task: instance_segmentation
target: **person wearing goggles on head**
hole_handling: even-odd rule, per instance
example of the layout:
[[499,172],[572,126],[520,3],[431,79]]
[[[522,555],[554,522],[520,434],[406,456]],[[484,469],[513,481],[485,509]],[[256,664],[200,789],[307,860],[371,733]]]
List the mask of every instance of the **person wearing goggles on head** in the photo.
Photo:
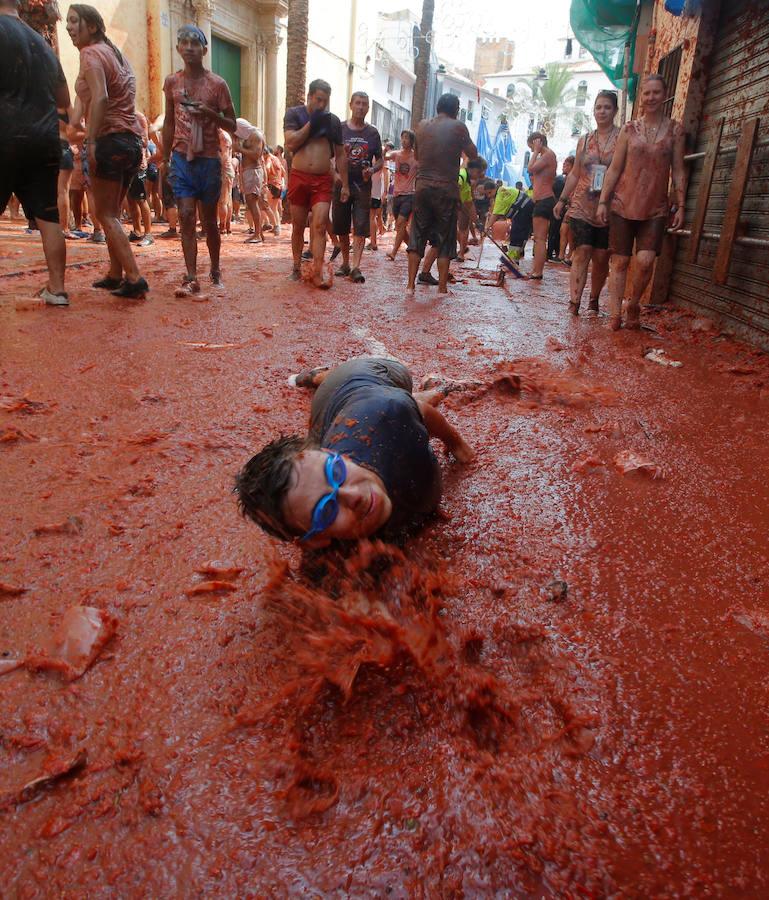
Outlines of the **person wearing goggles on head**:
[[354,540],[372,536],[393,537],[422,521],[437,509],[442,490],[439,464],[430,446],[430,437],[439,438],[459,462],[468,463],[474,458],[474,452],[436,407],[447,393],[445,388],[414,393],[411,373],[398,361],[380,358],[352,359],[332,370],[311,370],[296,377],[296,385],[317,389],[312,403],[309,436],[286,436],[272,442],[248,462],[238,474],[235,487],[241,512],[270,534],[284,540],[296,540],[311,549],[327,546],[334,540]]

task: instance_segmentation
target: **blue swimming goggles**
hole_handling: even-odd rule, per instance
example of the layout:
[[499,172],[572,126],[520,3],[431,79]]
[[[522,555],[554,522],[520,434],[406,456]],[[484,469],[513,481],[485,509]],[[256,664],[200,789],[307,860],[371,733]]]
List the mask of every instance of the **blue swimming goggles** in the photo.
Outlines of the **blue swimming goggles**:
[[324,495],[316,504],[313,510],[310,530],[299,539],[304,542],[319,534],[331,526],[335,521],[339,512],[338,494],[347,477],[347,468],[341,455],[329,453],[325,463],[325,478],[332,489],[330,493]]

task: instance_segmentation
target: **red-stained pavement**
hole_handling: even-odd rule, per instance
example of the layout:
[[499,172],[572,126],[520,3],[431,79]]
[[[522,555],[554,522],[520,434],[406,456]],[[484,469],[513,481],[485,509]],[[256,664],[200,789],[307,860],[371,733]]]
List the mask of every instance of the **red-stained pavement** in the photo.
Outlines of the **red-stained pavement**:
[[[44,276],[7,274],[41,266],[40,245],[5,220],[0,228],[0,461],[3,491],[0,545],[0,661],[43,653],[65,612],[74,605],[94,606],[117,619],[117,632],[80,680],[23,667],[0,677],[0,893],[8,897],[345,896],[627,896],[765,897],[769,891],[769,550],[769,364],[765,355],[733,342],[710,323],[676,310],[646,312],[643,332],[611,335],[604,320],[567,316],[567,270],[549,267],[543,285],[509,281],[505,290],[488,285],[495,256],[487,250],[479,277],[470,264],[448,299],[419,287],[416,302],[404,302],[405,262],[366,252],[363,287],[337,279],[330,293],[288,282],[288,237],[255,248],[236,233],[224,243],[225,292],[197,301],[173,298],[182,273],[179,244],[162,242],[139,253],[152,292],[147,302],[121,302],[88,286],[103,269],[104,248],[71,244],[70,309],[41,308],[29,300]],[[266,439],[305,427],[309,397],[287,386],[287,376],[307,365],[387,352],[407,362],[418,376],[435,371],[462,378],[512,371],[524,376],[522,394],[491,393],[449,405],[447,414],[478,452],[467,468],[446,459],[442,514],[402,550],[366,549],[339,573],[300,572],[298,551],[278,545],[239,517],[231,490],[235,471]],[[193,593],[210,562],[224,564],[234,591]],[[657,476],[618,469],[629,453],[657,466]],[[684,365],[668,368],[643,357],[649,347]],[[25,784],[75,769],[22,793]]]

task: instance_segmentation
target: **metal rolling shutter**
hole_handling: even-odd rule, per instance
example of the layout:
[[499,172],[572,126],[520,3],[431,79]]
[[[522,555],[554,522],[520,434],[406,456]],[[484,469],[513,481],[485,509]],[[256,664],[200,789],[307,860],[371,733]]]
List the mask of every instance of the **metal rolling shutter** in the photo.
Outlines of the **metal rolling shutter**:
[[[696,151],[702,155],[710,145],[715,122],[722,116],[725,120],[720,152],[717,159],[701,244],[696,264],[689,263],[689,238],[680,238],[670,285],[669,300],[719,316],[730,330],[760,345],[769,346],[769,0],[723,0],[709,73]],[[734,152],[744,121],[757,117],[761,119],[742,210],[740,237],[735,244],[726,285],[715,285],[711,279],[736,156]],[[702,156],[692,163],[687,198],[687,224],[692,221],[703,172]]]

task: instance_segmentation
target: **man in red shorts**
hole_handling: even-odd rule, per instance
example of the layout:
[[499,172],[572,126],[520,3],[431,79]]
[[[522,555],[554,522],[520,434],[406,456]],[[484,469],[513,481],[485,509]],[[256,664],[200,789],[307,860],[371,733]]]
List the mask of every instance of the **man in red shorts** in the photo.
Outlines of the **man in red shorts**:
[[310,82],[306,105],[290,108],[284,117],[285,149],[293,154],[287,194],[291,209],[293,266],[291,278],[299,281],[305,226],[308,214],[312,209],[311,228],[311,246],[313,257],[313,283],[320,288],[328,288],[330,284],[323,274],[326,233],[333,191],[334,177],[331,170],[331,158],[335,158],[336,172],[341,181],[340,201],[345,202],[349,199],[348,171],[340,120],[328,111],[331,86],[320,78]]

